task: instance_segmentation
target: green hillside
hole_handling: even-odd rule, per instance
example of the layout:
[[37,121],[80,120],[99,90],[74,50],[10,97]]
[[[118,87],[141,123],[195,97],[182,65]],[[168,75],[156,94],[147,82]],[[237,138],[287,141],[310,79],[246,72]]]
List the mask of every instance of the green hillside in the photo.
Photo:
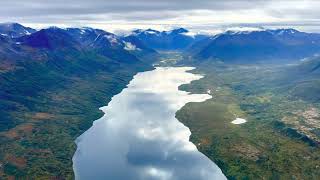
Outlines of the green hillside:
[[[229,179],[317,179],[320,175],[320,153],[319,144],[320,140],[319,111],[320,106],[318,98],[310,101],[310,97],[317,95],[319,91],[311,91],[305,82],[309,82],[312,87],[318,88],[316,77],[320,77],[314,71],[301,73],[301,68],[306,68],[307,64],[291,65],[279,65],[255,64],[239,65],[207,62],[202,64],[197,64],[198,69],[194,72],[205,74],[205,78],[193,82],[189,85],[181,86],[181,89],[197,93],[206,93],[209,89],[213,98],[201,103],[190,103],[177,112],[177,118],[192,130],[191,141],[197,145],[198,149],[217,164]],[[236,118],[245,118],[247,123],[237,125],[230,123]],[[301,74],[296,74],[298,69]],[[301,90],[296,89],[300,86]]]

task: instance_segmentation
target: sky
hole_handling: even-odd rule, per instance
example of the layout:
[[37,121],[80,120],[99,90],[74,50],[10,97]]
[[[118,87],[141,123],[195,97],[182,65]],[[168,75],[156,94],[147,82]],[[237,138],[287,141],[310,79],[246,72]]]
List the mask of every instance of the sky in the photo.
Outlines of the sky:
[[233,27],[265,27],[269,28],[284,27],[293,27],[300,30],[316,32],[320,31],[320,0],[89,0],[10,0],[10,1],[0,1],[0,22],[18,22],[33,27],[40,28],[50,26],[87,26],[99,28],[113,32],[121,30],[127,30],[141,28],[152,28],[160,30],[171,29],[175,27],[183,27],[191,29],[195,31],[212,32],[220,31],[222,29]]

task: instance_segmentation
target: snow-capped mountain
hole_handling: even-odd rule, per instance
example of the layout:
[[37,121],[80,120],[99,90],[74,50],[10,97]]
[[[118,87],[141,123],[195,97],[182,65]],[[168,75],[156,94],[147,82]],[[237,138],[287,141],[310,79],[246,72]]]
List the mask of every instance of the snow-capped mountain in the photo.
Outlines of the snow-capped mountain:
[[83,28],[67,28],[52,27],[40,30],[28,35],[23,36],[18,38],[14,38],[17,44],[21,46],[28,46],[39,49],[55,50],[64,49],[86,51],[93,51],[104,55],[112,59],[115,58],[123,61],[128,60],[124,57],[127,55],[136,56],[139,58],[143,58],[143,56],[152,54],[153,55],[158,54],[153,50],[141,44],[143,44],[140,40],[132,38],[124,38],[111,33],[107,32],[103,30],[85,27]]
[[279,29],[275,30],[266,30],[244,31],[228,31],[205,39],[196,43],[189,49],[192,54],[199,59],[218,59],[224,61],[264,61],[273,60],[277,61],[282,60],[295,60],[310,56],[320,51],[320,35],[318,34],[301,32],[293,29]]
[[174,29],[170,31],[159,31],[151,29],[143,30],[139,29],[132,32],[132,34],[128,36],[131,37],[135,37],[139,39],[141,41],[147,46],[154,49],[165,50],[181,50],[185,49],[191,45],[191,44],[204,38],[205,37],[204,35],[200,35],[194,34],[183,28],[177,28],[179,29]]
[[0,35],[5,36],[7,36],[13,38],[20,37],[26,35],[28,35],[35,32],[37,30],[27,27],[20,25],[22,24],[14,23],[0,23]]

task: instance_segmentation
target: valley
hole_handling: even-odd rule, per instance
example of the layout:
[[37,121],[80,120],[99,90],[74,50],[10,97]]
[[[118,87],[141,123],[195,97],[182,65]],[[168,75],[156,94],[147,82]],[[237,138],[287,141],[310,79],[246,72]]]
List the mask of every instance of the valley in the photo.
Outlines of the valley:
[[[100,29],[88,28],[65,28],[53,27],[37,30],[14,23],[0,25],[0,111],[1,115],[0,128],[0,179],[75,179],[74,170],[82,169],[84,180],[94,176],[101,179],[106,176],[111,177],[117,172],[118,179],[131,177],[162,179],[154,172],[162,172],[163,177],[178,179],[201,177],[206,180],[214,176],[231,179],[317,179],[320,175],[320,126],[320,98],[319,91],[320,59],[317,54],[320,50],[320,35],[315,33],[306,33],[290,29],[267,30],[236,32],[229,31],[215,35],[191,35],[187,29],[181,28],[168,31],[146,30],[137,29],[127,36],[119,36]],[[72,157],[79,157],[75,162],[81,161],[81,148],[94,156],[83,164],[72,163]],[[95,138],[95,132],[101,132],[100,154],[95,154],[99,148],[91,149],[95,142],[88,134]],[[195,169],[210,168],[204,175],[195,170],[184,176],[180,167]],[[118,120],[115,124],[108,124],[109,116],[99,111],[100,107]],[[119,151],[113,151],[107,148],[115,148],[122,147],[130,147],[131,152],[124,148]],[[140,138],[158,132],[162,132],[153,138]],[[110,153],[121,158],[108,161]],[[108,175],[103,167],[98,164],[108,165]],[[103,143],[104,137],[108,139],[111,146]],[[193,151],[182,151],[177,144],[187,149]],[[121,168],[125,168],[131,175],[123,173]],[[175,166],[176,157],[180,157],[178,166]],[[91,125],[96,121],[105,126]],[[76,152],[76,143],[79,143],[80,150]],[[171,175],[171,167],[177,168]],[[98,130],[107,127],[109,131]],[[90,171],[93,166],[96,173]],[[121,162],[115,167],[114,162]],[[191,131],[190,143],[188,137]],[[154,124],[162,128],[155,128]]]
[[196,179],[202,180],[213,179],[226,179],[217,165],[204,155],[197,150],[196,146],[189,141],[190,130],[175,118],[176,111],[189,102],[201,102],[212,97],[206,93],[196,94],[190,94],[184,91],[179,91],[177,86],[202,78],[202,76],[188,72],[194,68],[190,67],[156,67],[154,70],[138,73],[123,91],[112,98],[108,105],[99,109],[105,113],[102,117],[96,120],[91,128],[76,139],[77,149],[73,158],[73,165],[76,179],[177,179],[191,180]]

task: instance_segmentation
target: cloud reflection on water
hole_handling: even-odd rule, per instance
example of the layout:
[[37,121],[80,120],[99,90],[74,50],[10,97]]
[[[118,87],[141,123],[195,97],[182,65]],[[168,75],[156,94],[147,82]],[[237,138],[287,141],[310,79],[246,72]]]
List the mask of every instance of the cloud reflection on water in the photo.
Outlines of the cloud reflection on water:
[[201,179],[205,180],[210,179],[225,179],[220,169],[211,161],[197,150],[196,146],[189,141],[190,130],[186,127],[175,118],[175,112],[188,102],[200,102],[212,97],[206,94],[189,94],[186,92],[178,91],[178,86],[201,78],[201,76],[192,74],[185,71],[193,69],[188,67],[174,67],[166,68],[160,67],[155,70],[147,72],[139,73],[121,93],[113,97],[109,105],[101,108],[105,115],[100,119],[94,122],[92,127],[77,139],[77,145],[78,147],[73,159],[76,179],[111,179],[115,180],[122,179],[144,179],[151,180],[174,179],[188,180]]

